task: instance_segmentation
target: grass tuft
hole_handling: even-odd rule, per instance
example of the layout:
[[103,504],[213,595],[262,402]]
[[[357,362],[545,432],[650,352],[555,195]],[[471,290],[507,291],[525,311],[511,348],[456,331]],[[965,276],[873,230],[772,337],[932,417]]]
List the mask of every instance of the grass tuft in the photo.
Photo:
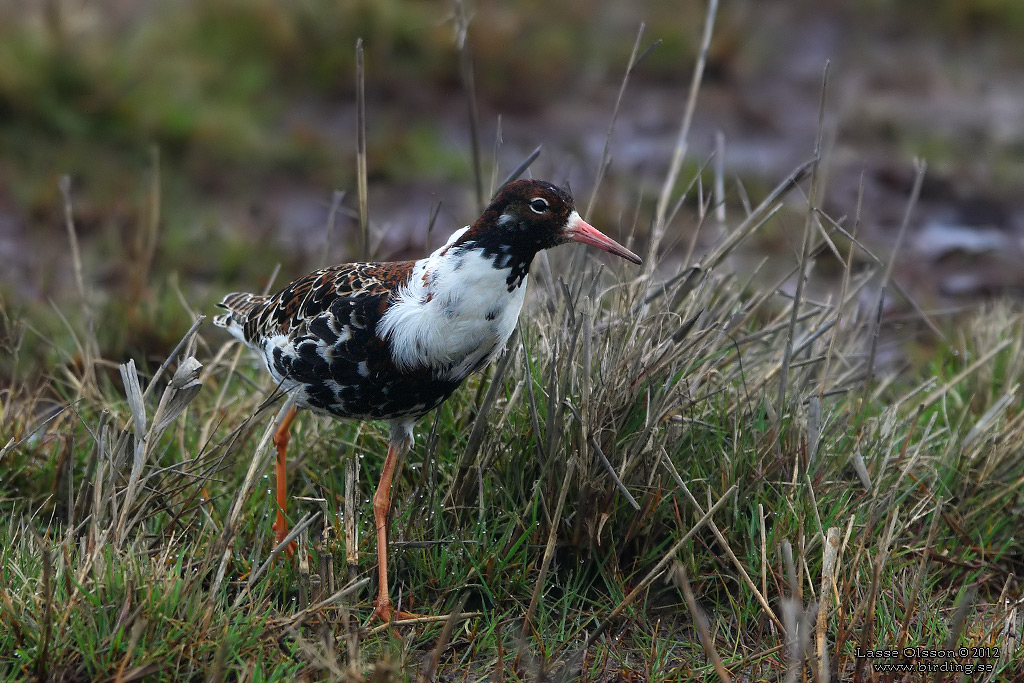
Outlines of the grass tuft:
[[[959,330],[960,352],[940,354],[921,378],[869,364],[878,319],[859,304],[867,279],[851,275],[847,295],[833,303],[790,298],[747,286],[722,267],[728,248],[674,282],[661,283],[587,258],[572,281],[537,282],[520,331],[484,393],[474,379],[423,425],[418,448],[397,479],[392,570],[403,607],[440,615],[438,625],[399,626],[406,638],[358,625],[372,610],[372,526],[365,497],[377,474],[386,439],[381,427],[303,418],[298,425],[293,514],[301,561],[274,560],[269,523],[276,511],[265,473],[274,413],[286,409],[253,362],[205,336],[200,319],[158,371],[144,375],[132,360],[97,378],[96,393],[78,394],[82,376],[69,369],[68,396],[56,410],[42,395],[6,389],[0,455],[4,483],[0,607],[9,626],[0,637],[0,662],[12,674],[69,678],[129,675],[168,679],[201,675],[334,678],[430,671],[516,678],[563,671],[596,681],[627,672],[647,677],[799,675],[802,666],[840,678],[867,674],[873,664],[853,652],[880,646],[995,646],[1004,654],[983,661],[1010,670],[1021,665],[1004,628],[1020,615],[1013,584],[1024,554],[1010,511],[1020,508],[1022,429],[1016,397],[1024,368],[1019,350],[1024,320],[1005,305],[986,308]],[[776,216],[770,206],[753,215],[752,231]],[[784,403],[777,401],[787,352],[790,359]],[[562,274],[561,260],[578,256],[555,253],[550,271]],[[448,614],[469,614],[452,630]]]

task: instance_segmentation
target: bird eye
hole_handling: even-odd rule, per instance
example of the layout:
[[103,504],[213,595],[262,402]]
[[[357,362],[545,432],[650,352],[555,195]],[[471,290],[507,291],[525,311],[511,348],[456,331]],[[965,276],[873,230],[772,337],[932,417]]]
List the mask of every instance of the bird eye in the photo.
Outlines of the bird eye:
[[548,201],[541,197],[537,197],[530,201],[530,209],[536,213],[541,214],[545,213],[548,209],[549,205]]

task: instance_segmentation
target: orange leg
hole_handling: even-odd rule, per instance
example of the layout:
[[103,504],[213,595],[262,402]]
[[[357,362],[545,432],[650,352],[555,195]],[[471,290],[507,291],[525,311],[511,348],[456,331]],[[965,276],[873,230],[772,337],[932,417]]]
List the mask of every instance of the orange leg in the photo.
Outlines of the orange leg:
[[390,507],[390,488],[400,449],[409,443],[405,439],[392,438],[378,486],[373,498],[374,515],[376,524],[378,567],[378,594],[375,604],[374,615],[382,621],[389,622],[393,619],[417,618],[419,615],[394,610],[389,595],[387,563],[388,538],[388,518]]
[[[290,437],[290,428],[298,410],[293,406],[285,416],[274,435],[273,440],[277,450],[276,471],[276,490],[278,508],[276,520],[273,526],[276,540],[279,544],[287,536],[289,529],[285,514],[287,501],[286,452]],[[285,550],[289,558],[293,554],[296,545],[293,541]]]

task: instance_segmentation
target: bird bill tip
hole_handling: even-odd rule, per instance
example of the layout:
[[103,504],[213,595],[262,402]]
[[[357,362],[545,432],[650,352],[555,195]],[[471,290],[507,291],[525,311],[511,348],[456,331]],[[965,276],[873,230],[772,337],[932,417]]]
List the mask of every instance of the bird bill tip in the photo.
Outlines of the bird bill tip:
[[637,255],[609,237],[605,235],[586,222],[574,211],[567,222],[565,232],[567,239],[596,247],[610,253],[626,259],[638,265],[642,264],[642,259]]

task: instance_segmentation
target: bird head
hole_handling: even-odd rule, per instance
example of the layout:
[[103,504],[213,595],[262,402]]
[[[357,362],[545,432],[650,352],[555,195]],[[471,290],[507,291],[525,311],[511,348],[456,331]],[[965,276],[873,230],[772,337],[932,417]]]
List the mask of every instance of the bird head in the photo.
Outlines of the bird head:
[[500,190],[479,220],[473,225],[466,237],[478,243],[495,242],[508,246],[515,251],[535,252],[569,242],[578,242],[594,246],[638,264],[642,263],[640,257],[596,229],[581,218],[575,207],[571,195],[565,190],[545,181],[529,179],[522,179],[508,183]]

